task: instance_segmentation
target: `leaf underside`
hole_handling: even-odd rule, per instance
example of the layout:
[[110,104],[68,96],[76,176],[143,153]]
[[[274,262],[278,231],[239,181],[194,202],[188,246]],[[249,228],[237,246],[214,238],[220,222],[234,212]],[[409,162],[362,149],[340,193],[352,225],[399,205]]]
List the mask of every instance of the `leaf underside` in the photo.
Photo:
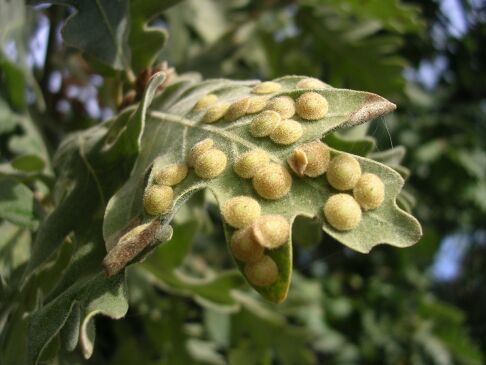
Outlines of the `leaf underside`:
[[[232,122],[221,121],[213,124],[205,124],[201,122],[204,112],[193,112],[192,108],[202,96],[212,93],[218,95],[220,101],[232,102],[251,95],[252,88],[259,81],[235,81],[219,79],[200,82],[197,77],[187,76],[177,80],[162,93],[155,98],[147,113],[140,151],[130,177],[120,190],[109,201],[105,214],[103,231],[105,242],[115,242],[134,221],[145,222],[153,220],[143,212],[142,198],[153,161],[157,158],[162,164],[180,163],[186,161],[189,150],[196,143],[206,138],[213,139],[217,148],[225,152],[228,158],[228,164],[222,175],[210,180],[201,179],[191,170],[186,178],[174,188],[174,205],[170,212],[159,218],[163,226],[169,224],[178,210],[194,192],[207,188],[213,193],[218,205],[237,195],[250,196],[258,200],[262,207],[262,214],[278,214],[284,216],[292,224],[297,216],[316,217],[322,222],[322,229],[341,243],[359,252],[367,253],[376,245],[385,243],[399,247],[406,247],[416,243],[421,235],[421,229],[417,220],[397,206],[396,199],[404,184],[402,177],[390,167],[367,158],[356,156],[363,171],[379,175],[386,187],[385,201],[378,209],[364,213],[360,225],[354,230],[343,232],[333,229],[324,219],[322,209],[325,201],[337,191],[328,184],[324,175],[316,178],[303,178],[292,175],[293,184],[290,193],[281,199],[273,201],[263,199],[255,193],[250,180],[244,180],[234,173],[232,166],[236,158],[244,152],[258,148],[269,152],[272,161],[287,166],[285,161],[295,148],[304,143],[323,138],[336,129],[361,124],[395,109],[393,104],[375,94],[329,87],[324,89],[312,90],[324,96],[329,101],[329,112],[323,119],[316,121],[305,121],[294,115],[293,119],[300,121],[304,129],[304,134],[297,142],[289,146],[276,145],[268,138],[254,138],[249,132],[248,126],[254,115],[246,115]],[[255,287],[264,297],[273,302],[280,302],[285,299],[289,287],[292,268],[292,242],[290,241],[278,249],[267,252],[278,265],[279,279],[269,287]],[[296,89],[296,83],[305,77],[289,76],[274,80],[282,85],[282,89],[270,97],[286,95],[295,99],[309,89]],[[227,242],[235,230],[224,224]],[[364,154],[372,147],[364,144]],[[237,261],[237,265],[242,269],[243,265]],[[333,155],[340,151],[333,150]]]

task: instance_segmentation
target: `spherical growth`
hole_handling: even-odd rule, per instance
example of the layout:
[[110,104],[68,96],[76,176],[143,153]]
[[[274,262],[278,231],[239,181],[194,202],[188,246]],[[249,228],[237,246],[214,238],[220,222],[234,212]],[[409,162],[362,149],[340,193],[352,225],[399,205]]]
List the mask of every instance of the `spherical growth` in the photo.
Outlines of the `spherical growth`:
[[200,177],[204,179],[211,179],[216,177],[221,174],[224,170],[226,166],[227,162],[227,158],[224,152],[220,150],[212,148],[207,151],[203,153],[195,159],[194,165],[195,173]]
[[224,116],[226,121],[230,122],[235,120],[243,116],[247,113],[248,108],[250,104],[250,98],[243,98],[243,99],[236,101],[230,105],[230,106],[227,110]]
[[258,84],[253,88],[252,92],[256,94],[269,94],[274,93],[280,90],[282,86],[278,83],[270,81],[265,81],[267,82],[262,82]]
[[304,119],[309,120],[316,120],[321,119],[327,114],[328,110],[328,102],[326,98],[319,94],[315,92],[306,92],[297,98],[296,103],[296,111],[299,116]]
[[330,150],[325,144],[318,140],[301,145],[293,151],[292,155],[287,160],[289,165],[297,175],[302,176],[316,177],[325,173],[328,167],[330,159]]
[[363,209],[366,210],[376,209],[383,203],[385,194],[385,187],[383,182],[376,174],[366,173],[361,176],[353,190],[353,194],[356,200]]
[[264,252],[264,248],[255,240],[252,230],[248,227],[239,230],[234,233],[231,238],[230,244],[232,253],[237,260],[247,263],[251,263],[259,261],[263,256]]
[[191,148],[188,159],[188,166],[190,167],[194,166],[194,161],[195,163],[196,158],[203,154],[205,152],[211,149],[214,145],[214,141],[210,138],[207,138],[197,143]]
[[282,119],[288,119],[294,116],[296,110],[294,101],[291,97],[287,96],[281,96],[271,99],[267,104],[267,109],[275,111],[281,115]]
[[223,102],[216,104],[209,107],[205,115],[204,116],[202,121],[205,123],[212,123],[216,122],[222,118],[225,114],[230,106],[230,104],[226,102]]
[[257,262],[251,263],[246,264],[244,268],[244,273],[248,280],[252,285],[263,287],[269,286],[273,284],[277,281],[279,273],[277,264],[275,262],[271,257],[264,255]]
[[326,176],[328,181],[331,186],[338,190],[343,191],[353,189],[359,179],[361,175],[361,168],[359,163],[356,158],[350,155],[346,154],[341,154],[336,157],[332,159],[329,165]]
[[250,133],[255,137],[263,137],[268,136],[271,132],[275,130],[281,121],[281,115],[274,111],[267,110],[254,117],[250,125]]
[[218,98],[215,94],[208,94],[199,99],[193,108],[193,111],[197,112],[203,110],[217,102]]
[[282,121],[278,124],[277,128],[272,131],[270,135],[270,139],[274,142],[278,144],[287,145],[294,143],[301,138],[303,134],[303,130],[302,125],[298,122],[291,119],[287,119]]
[[258,169],[264,167],[269,163],[270,159],[268,153],[260,149],[256,149],[247,152],[239,156],[233,166],[235,173],[239,176],[246,179],[253,177]]
[[327,85],[323,82],[315,78],[307,78],[300,80],[296,85],[297,88],[308,89],[322,89],[327,88]]
[[265,108],[267,103],[268,97],[264,96],[253,96],[249,98],[250,102],[248,108],[246,112],[248,114],[252,114],[257,113],[261,111]]
[[188,169],[186,164],[171,164],[161,169],[156,175],[155,178],[155,182],[160,185],[174,186],[182,181],[187,175]]
[[225,221],[230,225],[235,228],[242,228],[252,224],[261,214],[261,207],[257,200],[247,196],[237,196],[228,200],[222,205],[221,209],[221,213]]
[[257,242],[262,246],[268,249],[275,249],[283,245],[288,242],[290,234],[290,226],[286,218],[280,215],[265,215],[257,218],[252,227],[254,236]]
[[258,170],[252,180],[253,187],[259,195],[266,199],[272,200],[276,200],[281,198],[288,194],[292,185],[292,178],[287,170],[283,166],[273,163],[269,163],[268,165]]
[[158,215],[163,214],[169,211],[172,206],[173,198],[173,190],[171,187],[162,185],[152,185],[146,189],[145,193],[143,198],[144,208],[147,213],[151,215]]
[[330,197],[325,204],[324,209],[324,214],[329,224],[338,231],[345,231],[352,230],[358,226],[361,220],[362,215],[360,206],[351,195],[340,193],[341,194],[336,194]]

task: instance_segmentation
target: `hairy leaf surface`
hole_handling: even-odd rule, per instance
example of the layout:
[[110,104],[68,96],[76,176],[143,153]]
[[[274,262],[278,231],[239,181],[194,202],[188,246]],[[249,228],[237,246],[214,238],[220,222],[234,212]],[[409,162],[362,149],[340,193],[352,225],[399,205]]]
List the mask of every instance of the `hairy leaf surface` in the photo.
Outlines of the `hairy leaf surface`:
[[[193,112],[192,108],[201,97],[210,93],[218,94],[220,101],[232,102],[251,95],[252,88],[258,81],[209,80],[201,82],[186,79],[169,88],[154,101],[153,106],[148,112],[146,126],[142,139],[141,151],[129,179],[121,189],[110,201],[106,211],[103,231],[106,242],[113,243],[137,221],[152,221],[143,211],[142,196],[153,161],[157,158],[161,164],[180,163],[186,161],[188,152],[193,145],[206,138],[213,139],[216,147],[225,152],[228,158],[228,165],[222,175],[210,180],[201,179],[191,170],[186,179],[175,187],[174,205],[170,212],[160,218],[162,226],[169,224],[176,212],[196,190],[208,188],[220,204],[237,195],[251,196],[258,200],[262,207],[262,214],[281,214],[292,224],[296,216],[318,217],[322,221],[324,231],[349,247],[360,252],[368,252],[377,244],[386,243],[401,247],[412,245],[419,239],[421,232],[418,221],[397,207],[395,200],[403,185],[403,180],[398,173],[383,164],[356,156],[363,171],[378,174],[386,185],[386,196],[384,204],[378,209],[364,214],[361,224],[353,231],[341,232],[334,229],[323,219],[322,209],[325,201],[336,191],[330,187],[323,176],[316,178],[300,178],[294,175],[291,192],[281,199],[273,201],[266,200],[258,196],[253,189],[250,180],[244,180],[235,174],[232,168],[233,161],[242,153],[258,148],[266,150],[273,161],[286,166],[287,156],[300,144],[322,138],[336,129],[361,124],[395,109],[393,104],[375,94],[342,89],[328,88],[317,91],[329,101],[329,113],[321,120],[310,122],[293,117],[301,122],[304,129],[303,137],[291,146],[278,145],[266,138],[261,139],[255,138],[249,133],[248,126],[254,115],[246,115],[233,122],[222,121],[209,125],[201,122],[204,112]],[[278,264],[279,280],[269,287],[255,287],[259,292],[271,301],[280,302],[286,297],[290,281],[292,262],[291,240],[282,247],[267,253]],[[303,77],[292,76],[274,80],[282,85],[282,89],[271,96],[287,95],[295,99],[307,90],[296,89],[296,83]],[[225,224],[226,237],[228,241],[234,229]]]

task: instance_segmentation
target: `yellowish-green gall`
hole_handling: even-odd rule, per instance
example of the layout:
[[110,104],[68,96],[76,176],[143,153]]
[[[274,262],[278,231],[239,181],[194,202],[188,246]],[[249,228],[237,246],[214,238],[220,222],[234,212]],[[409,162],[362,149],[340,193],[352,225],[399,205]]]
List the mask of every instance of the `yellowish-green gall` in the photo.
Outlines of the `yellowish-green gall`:
[[200,177],[204,179],[211,179],[216,177],[221,174],[224,170],[227,163],[227,159],[226,155],[223,151],[213,148],[203,153],[195,159],[194,165],[195,173]]
[[278,144],[287,145],[294,143],[302,137],[303,133],[303,129],[302,125],[298,122],[294,120],[290,119],[286,119],[281,121],[276,128],[272,131],[270,135],[270,139],[274,142]]
[[281,198],[288,194],[292,185],[292,178],[286,168],[276,163],[270,163],[262,168],[258,169],[252,180],[253,187],[260,196],[266,199],[272,200],[276,200]]
[[173,190],[171,187],[163,185],[152,185],[146,189],[143,198],[144,208],[147,213],[151,215],[160,215],[165,213],[169,211],[172,206],[173,200]]
[[382,204],[384,200],[385,194],[385,187],[383,181],[377,175],[370,173],[366,173],[361,176],[353,190],[353,194],[356,200],[359,204],[364,210],[370,210],[378,208]]
[[193,108],[193,111],[197,112],[205,109],[217,102],[218,98],[215,94],[209,94],[200,98],[197,102]]
[[241,177],[247,179],[253,177],[258,169],[264,167],[269,163],[270,159],[268,153],[263,150],[259,149],[255,149],[247,152],[239,156],[236,160],[233,167],[236,174]]
[[327,114],[328,110],[328,103],[327,99],[318,93],[314,92],[306,92],[297,98],[295,105],[297,114],[302,118],[308,120],[318,120],[323,118]]
[[264,252],[264,248],[256,242],[252,231],[250,227],[246,227],[237,231],[232,235],[230,243],[232,253],[236,259],[245,263],[251,263],[259,261],[263,256]]
[[280,90],[282,86],[278,83],[270,81],[266,81],[258,84],[252,89],[252,92],[256,94],[269,94],[274,93]]
[[324,214],[329,224],[338,231],[348,231],[357,227],[361,220],[362,214],[360,206],[352,196],[344,193],[340,193],[331,196],[324,205]]
[[209,107],[205,115],[204,116],[202,121],[205,123],[214,123],[220,120],[225,114],[229,108],[230,104],[226,102],[220,102]]
[[268,97],[264,96],[252,96],[250,97],[249,98],[250,102],[248,108],[246,112],[248,114],[252,114],[257,113],[261,111],[265,108],[267,103]]
[[330,150],[325,144],[318,140],[301,145],[301,146],[294,150],[287,160],[288,164],[297,175],[302,176],[316,177],[325,173],[328,167],[330,160]]
[[341,154],[332,159],[329,165],[326,176],[328,181],[331,186],[338,190],[343,191],[349,190],[353,189],[356,184],[361,176],[361,168],[359,163],[356,158],[348,154]]
[[257,242],[262,246],[268,249],[275,249],[283,245],[288,242],[290,235],[290,226],[286,218],[280,215],[264,215],[255,220],[252,226],[254,236]]
[[268,101],[266,108],[269,110],[273,110],[280,114],[282,119],[288,119],[294,116],[296,110],[294,101],[291,97],[287,96],[278,96]]
[[250,105],[250,99],[251,98],[247,97],[234,102],[233,102],[227,110],[224,116],[226,121],[230,122],[235,120],[243,116],[247,113],[248,108]]
[[257,262],[251,263],[246,264],[244,268],[244,273],[250,283],[255,286],[264,287],[269,286],[276,282],[279,274],[277,265],[271,257],[264,255]]
[[203,154],[205,152],[211,149],[214,145],[214,141],[210,138],[207,138],[195,144],[191,149],[188,158],[188,166],[193,168],[196,158]]
[[188,172],[188,168],[186,164],[171,164],[164,167],[159,171],[155,177],[155,182],[160,185],[174,186],[182,181],[186,177]]
[[221,213],[225,221],[230,225],[235,228],[242,228],[250,225],[260,216],[261,212],[261,207],[257,200],[247,196],[236,196],[224,202],[221,208]]
[[326,84],[319,80],[315,78],[307,78],[301,80],[296,84],[296,88],[309,89],[323,89],[327,88]]
[[269,135],[274,130],[275,130],[281,121],[281,115],[274,111],[266,110],[254,117],[250,125],[250,133],[255,137],[265,137]]

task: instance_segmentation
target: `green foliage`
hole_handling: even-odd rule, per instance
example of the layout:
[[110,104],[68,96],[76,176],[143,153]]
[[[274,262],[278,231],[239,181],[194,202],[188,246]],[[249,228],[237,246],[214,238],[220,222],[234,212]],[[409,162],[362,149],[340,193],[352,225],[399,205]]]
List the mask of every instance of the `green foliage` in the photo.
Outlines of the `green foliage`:
[[[40,364],[321,364],[481,364],[484,359],[468,329],[469,314],[437,298],[427,273],[442,236],[456,229],[476,230],[484,220],[484,158],[480,108],[481,87],[469,88],[471,50],[457,39],[452,42],[465,62],[449,53],[450,68],[459,82],[452,87],[444,76],[437,91],[427,94],[403,77],[407,65],[418,63],[432,47],[423,30],[432,13],[429,2],[419,3],[421,8],[398,1],[249,1],[187,0],[170,9],[180,0],[117,0],[95,1],[53,0],[0,1],[0,363],[9,365]],[[293,175],[291,192],[279,200],[266,200],[232,170],[236,157],[257,147],[283,166],[294,148],[317,138],[329,146],[333,156],[346,151],[358,160],[363,171],[377,174],[385,184],[385,202],[376,210],[365,212],[357,229],[345,232],[334,230],[323,217],[323,204],[335,192],[324,177],[304,178]],[[199,98],[211,93],[230,103],[251,95],[256,78],[273,79],[284,87],[275,94],[296,98],[304,92],[294,86],[303,78],[292,74],[309,74],[332,84],[316,91],[329,101],[329,114],[316,122],[298,120],[304,129],[303,137],[289,147],[251,136],[248,130],[253,114],[213,124],[201,123],[205,111],[192,110]],[[267,287],[250,287],[244,277],[244,265],[232,257],[227,245],[234,230],[219,214],[221,204],[238,194],[257,198],[264,214],[279,214],[291,223],[292,235],[282,247],[268,252],[280,269],[277,282]],[[174,187],[174,206],[160,217],[148,216],[143,209],[143,192],[159,165],[185,162],[191,146],[208,137],[229,157],[225,171],[214,179],[200,179],[192,168],[185,179]],[[107,121],[95,121],[71,94],[82,93],[96,85],[98,106],[115,112]],[[32,42],[44,22],[50,25],[45,65],[32,67]],[[394,105],[379,95],[353,89],[373,91],[399,102],[405,111],[386,118],[394,141],[412,148],[394,147],[376,133]],[[420,245],[403,250],[387,247],[371,248],[384,243],[399,247],[410,247],[422,236],[421,227],[411,213],[414,208],[426,226]],[[127,239],[120,239],[128,230],[148,222],[146,228]],[[471,100],[458,102],[458,94],[466,90]],[[57,42],[57,29],[62,27],[62,37],[68,48]],[[463,306],[469,305],[439,291],[442,296]],[[467,118],[477,123],[474,131],[463,122]],[[61,77],[61,87],[53,87],[56,74]],[[54,7],[29,7],[24,5],[50,4]],[[477,40],[467,34],[469,46]],[[116,264],[111,272],[106,262]]]

